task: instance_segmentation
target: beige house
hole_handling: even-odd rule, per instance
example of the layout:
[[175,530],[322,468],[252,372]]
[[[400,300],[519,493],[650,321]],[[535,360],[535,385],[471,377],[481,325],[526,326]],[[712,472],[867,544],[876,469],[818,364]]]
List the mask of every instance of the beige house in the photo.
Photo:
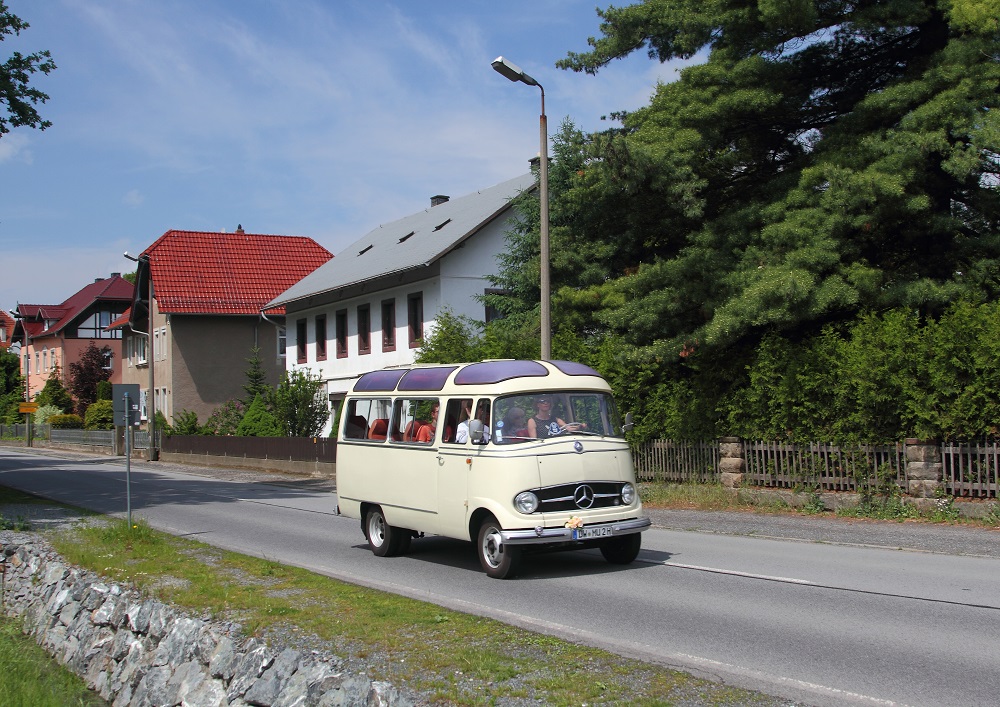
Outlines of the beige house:
[[246,372],[253,348],[257,348],[268,383],[276,386],[285,367],[284,307],[260,310],[273,298],[334,256],[310,238],[246,233],[239,227],[234,234],[169,230],[139,256],[135,294],[130,310],[111,326],[123,332],[122,382],[140,385],[140,416],[146,421],[151,409],[161,412],[170,423],[179,411],[194,411],[203,423],[215,409],[227,401],[245,397]]

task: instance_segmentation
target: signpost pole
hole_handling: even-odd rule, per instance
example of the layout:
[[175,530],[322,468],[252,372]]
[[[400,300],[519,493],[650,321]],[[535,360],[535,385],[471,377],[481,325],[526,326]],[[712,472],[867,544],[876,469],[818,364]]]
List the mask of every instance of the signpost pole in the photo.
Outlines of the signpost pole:
[[128,529],[131,529],[132,525],[131,504],[130,479],[130,467],[132,422],[131,407],[128,392],[124,392],[125,421],[126,426],[125,433],[126,480]]

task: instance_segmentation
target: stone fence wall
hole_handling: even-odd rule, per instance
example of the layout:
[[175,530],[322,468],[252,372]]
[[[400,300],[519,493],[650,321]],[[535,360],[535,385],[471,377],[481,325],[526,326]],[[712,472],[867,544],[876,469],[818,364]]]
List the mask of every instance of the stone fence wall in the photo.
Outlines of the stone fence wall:
[[347,675],[339,669],[337,659],[326,659],[289,648],[277,651],[256,638],[240,636],[238,626],[188,616],[166,604],[144,597],[136,590],[102,581],[96,574],[69,566],[41,540],[30,544],[1,544],[2,614],[23,617],[25,629],[61,663],[83,678],[88,685],[116,707],[148,707],[253,705],[263,707],[305,707],[311,705],[359,705],[389,707],[414,704],[414,700],[388,683],[373,681],[363,675]]

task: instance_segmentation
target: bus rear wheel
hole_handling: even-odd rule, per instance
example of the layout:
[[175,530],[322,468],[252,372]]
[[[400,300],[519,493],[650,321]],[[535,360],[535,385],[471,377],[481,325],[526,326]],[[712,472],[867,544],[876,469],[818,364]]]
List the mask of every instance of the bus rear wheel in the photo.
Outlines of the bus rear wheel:
[[632,563],[637,557],[641,547],[641,533],[634,533],[627,535],[616,537],[606,541],[601,545],[600,550],[606,561],[612,564],[625,565]]
[[384,557],[395,555],[399,553],[404,535],[407,531],[388,524],[380,507],[376,506],[367,511],[364,529],[369,546],[374,555]]
[[490,578],[504,579],[514,577],[520,565],[522,555],[521,548],[503,543],[501,537],[501,528],[499,524],[494,518],[490,517],[485,520],[480,527],[477,540],[478,555],[482,568]]

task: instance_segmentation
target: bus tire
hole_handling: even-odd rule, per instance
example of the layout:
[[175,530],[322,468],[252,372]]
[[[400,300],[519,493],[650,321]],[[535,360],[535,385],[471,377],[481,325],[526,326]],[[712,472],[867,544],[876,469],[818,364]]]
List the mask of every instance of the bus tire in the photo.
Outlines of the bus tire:
[[520,565],[522,554],[520,547],[502,544],[500,537],[501,525],[492,517],[488,517],[480,527],[477,538],[477,552],[482,568],[490,578],[504,579],[514,577]]
[[367,513],[365,523],[365,534],[370,548],[374,555],[381,557],[391,556],[397,554],[402,531],[388,524],[380,507],[374,506]]
[[600,550],[605,559],[611,564],[624,565],[632,563],[637,557],[641,547],[641,533],[634,533],[606,540],[601,546]]

